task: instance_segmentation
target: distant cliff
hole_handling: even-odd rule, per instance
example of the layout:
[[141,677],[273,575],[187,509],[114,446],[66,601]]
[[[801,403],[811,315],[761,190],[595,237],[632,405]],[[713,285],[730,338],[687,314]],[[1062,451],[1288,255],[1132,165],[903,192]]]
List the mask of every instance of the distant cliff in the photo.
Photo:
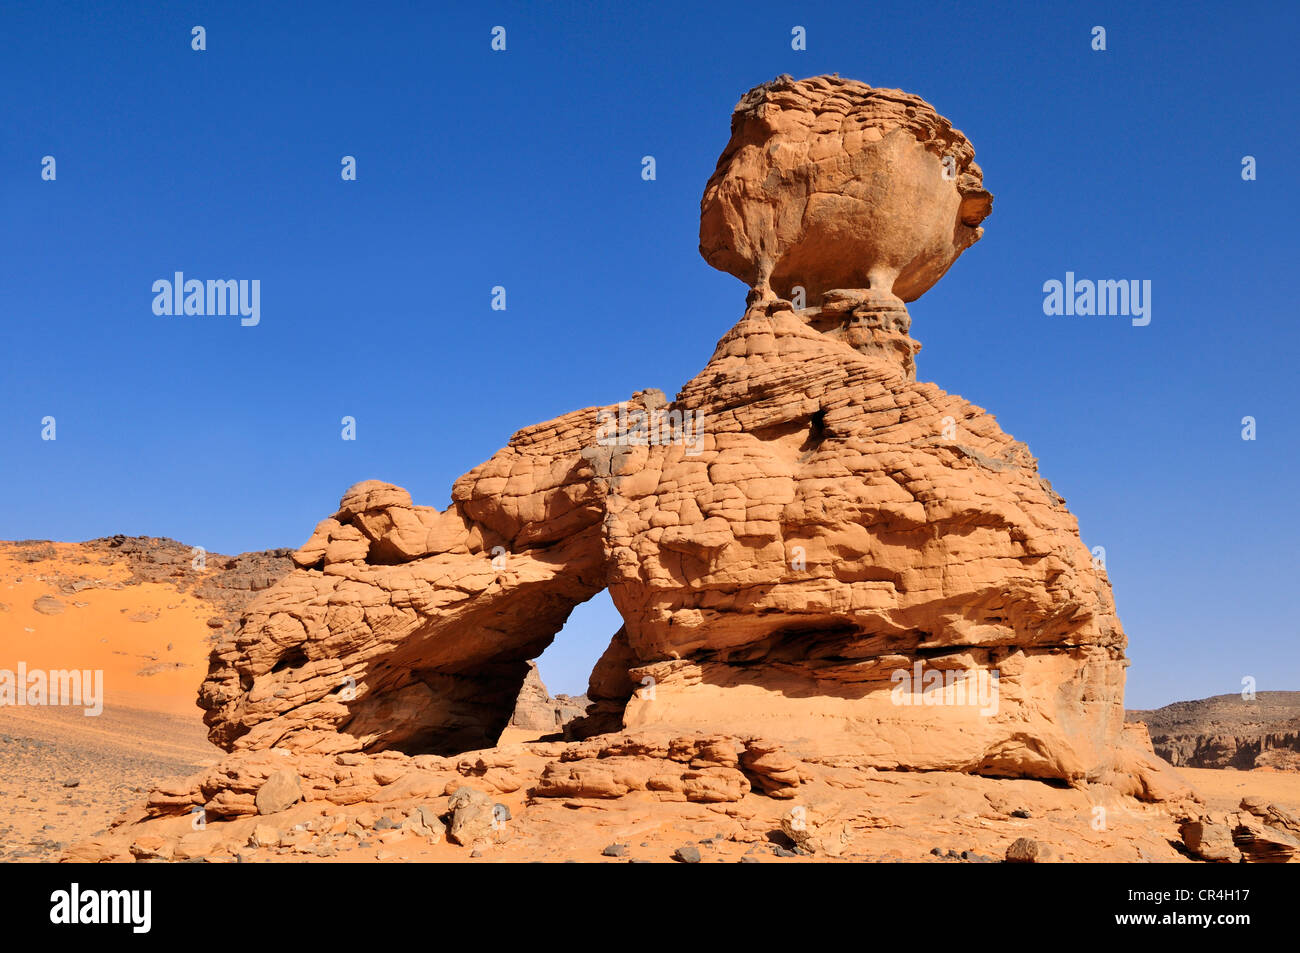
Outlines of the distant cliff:
[[1300,770],[1300,692],[1258,692],[1253,700],[1247,701],[1237,694],[1216,696],[1194,701],[1177,702],[1155,710],[1129,710],[1125,721],[1146,723],[1156,753],[1174,765],[1198,768],[1231,768],[1243,770],[1259,767],[1271,767],[1286,770]]

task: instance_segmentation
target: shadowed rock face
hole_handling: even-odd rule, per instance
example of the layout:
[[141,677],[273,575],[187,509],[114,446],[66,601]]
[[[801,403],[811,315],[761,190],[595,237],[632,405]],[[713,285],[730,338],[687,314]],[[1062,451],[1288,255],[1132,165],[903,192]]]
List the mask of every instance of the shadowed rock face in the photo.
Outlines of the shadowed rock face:
[[[733,116],[732,137],[702,202],[701,252],[751,285],[748,310],[670,405],[658,391],[640,391],[625,406],[581,410],[519,432],[504,449],[457,481],[446,512],[413,505],[404,490],[374,480],[356,485],[293,558],[298,568],[250,608],[240,632],[216,650],[200,698],[214,741],[227,747],[453,753],[491,744],[511,716],[528,665],[550,642],[573,607],[607,586],[625,621],[591,676],[589,713],[569,727],[579,735],[619,729],[757,734],[801,753],[893,768],[1112,782],[1125,791],[1157,797],[1162,783],[1152,757],[1123,742],[1124,637],[1105,576],[1093,564],[1064,502],[1038,473],[1035,459],[984,411],[915,377],[906,309],[976,237],[990,202],[968,141],[919,98],[829,76],[794,83],[784,78],[748,93]],[[795,283],[808,289],[811,308],[780,298]]]
[[607,559],[601,535],[605,489],[581,451],[593,442],[598,411],[594,407],[518,432],[505,449],[455,483],[447,510],[413,506],[405,490],[373,480],[354,486],[293,558],[298,568],[248,610],[238,634],[215,650],[199,698],[213,742],[230,748],[280,746],[324,751],[391,748],[438,753],[490,746],[508,722],[531,660],[542,652],[575,606],[605,588]]

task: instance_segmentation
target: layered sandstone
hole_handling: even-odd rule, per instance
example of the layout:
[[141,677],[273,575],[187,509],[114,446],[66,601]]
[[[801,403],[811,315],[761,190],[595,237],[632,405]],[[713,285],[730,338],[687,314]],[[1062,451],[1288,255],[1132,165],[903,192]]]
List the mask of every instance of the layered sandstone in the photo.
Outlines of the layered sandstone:
[[[625,621],[591,676],[589,713],[569,727],[578,736],[625,730],[674,737],[713,734],[740,739],[736,764],[702,763],[708,781],[677,774],[666,791],[754,786],[744,759],[831,758],[857,767],[1106,783],[1149,800],[1183,795],[1187,788],[1123,732],[1124,637],[1106,577],[1080,541],[1076,522],[1025,446],[1003,432],[987,412],[916,377],[906,304],[927,290],[978,237],[992,203],[968,140],[918,97],[829,76],[795,82],[784,76],[745,95],[732,118],[732,135],[702,201],[701,252],[750,286],[747,311],[671,403],[657,390],[640,391],[623,405],[587,408],[519,431],[500,452],[456,481],[447,510],[416,505],[401,488],[374,480],[355,485],[292,558],[297,568],[246,610],[240,630],[215,650],[200,699],[213,741],[235,752],[277,748],[307,756],[394,751],[411,756],[448,755],[491,746],[510,720],[533,659],[549,644],[574,606],[607,587]],[[589,780],[565,767],[542,775],[537,793],[589,791]],[[650,769],[618,783],[655,790]]]
[[1300,692],[1258,692],[1248,699],[1238,695],[1223,695],[1194,701],[1178,702],[1156,710],[1127,712],[1130,722],[1143,722],[1150,733],[1154,751],[1173,765],[1200,768],[1231,768],[1247,770],[1257,767],[1273,767],[1285,770],[1300,770]]

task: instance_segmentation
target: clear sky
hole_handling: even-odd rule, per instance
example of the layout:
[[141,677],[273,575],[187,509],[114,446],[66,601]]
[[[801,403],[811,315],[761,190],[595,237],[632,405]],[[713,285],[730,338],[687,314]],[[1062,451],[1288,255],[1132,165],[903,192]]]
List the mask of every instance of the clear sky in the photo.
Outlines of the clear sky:
[[[729,133],[729,113],[744,91],[777,75],[832,73],[923,95],[971,138],[996,203],[984,236],[912,310],[919,375],[992,411],[1006,430],[1027,443],[1077,516],[1088,547],[1101,545],[1130,641],[1129,707],[1237,691],[1248,675],[1263,689],[1300,689],[1296,572],[1297,356],[1297,4],[751,3],[492,4],[456,11],[431,3],[3,3],[0,15],[0,491],[0,538],[82,539],[118,533],[169,536],[222,553],[300,544],[351,483],[373,477],[406,486],[418,503],[445,506],[453,479],[497,450],[519,427],[656,386],[671,395],[705,364],[717,339],[742,315],[745,288],[698,257],[698,198]],[[260,324],[242,328],[238,318],[155,316],[152,283],[179,270],[191,277],[259,279]],[[1151,318],[1045,316],[1043,283],[1077,277],[1152,281]],[[577,611],[542,665],[551,690],[577,692],[619,620],[604,596]],[[490,310],[491,288],[507,288],[507,311]],[[357,441],[339,438],[344,415],[357,419]],[[356,157],[356,181],[340,178],[344,155]],[[642,180],[642,156],[655,156],[657,179]],[[57,440],[41,440],[43,417],[55,416]],[[1244,416],[1257,418],[1257,440],[1241,439]],[[506,27],[506,51],[489,48],[496,25]],[[206,28],[206,50],[191,49],[193,26]],[[805,27],[807,50],[792,50],[793,27]],[[1106,51],[1092,50],[1094,26],[1106,28]],[[1246,155],[1257,159],[1256,181],[1241,178]],[[44,156],[55,157],[55,180],[41,179]]]

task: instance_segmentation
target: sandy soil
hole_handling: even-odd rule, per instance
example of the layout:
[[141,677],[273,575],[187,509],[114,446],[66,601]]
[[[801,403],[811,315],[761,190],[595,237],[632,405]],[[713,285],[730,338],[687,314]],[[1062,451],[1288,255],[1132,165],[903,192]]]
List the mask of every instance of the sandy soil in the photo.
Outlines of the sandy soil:
[[[193,775],[223,754],[208,742],[195,700],[214,634],[207,621],[224,612],[199,596],[163,582],[140,581],[124,563],[104,564],[76,544],[40,544],[41,557],[33,560],[30,547],[0,542],[0,669],[89,669],[103,671],[105,703],[102,715],[88,716],[74,706],[0,707],[0,861],[54,861],[69,845],[95,838],[125,813],[138,812],[147,793],[163,780]],[[683,844],[697,845],[704,861],[769,860],[774,845],[741,825],[726,806],[664,803],[630,797],[613,802],[553,800],[527,804],[523,790],[499,797],[513,815],[508,838],[476,857],[465,847],[430,843],[406,830],[385,829],[383,806],[326,809],[318,802],[296,806],[269,819],[295,845],[257,849],[246,846],[253,827],[266,817],[213,825],[196,833],[188,816],[162,820],[158,828],[177,838],[194,833],[223,842],[210,859],[352,861],[667,861]],[[1087,798],[1065,804],[1060,793],[1032,781],[995,781],[954,776],[943,781],[885,774],[870,783],[872,795],[896,815],[889,824],[865,833],[845,860],[943,862],[964,851],[999,857],[1009,838],[1028,834],[1075,846],[1076,855],[1121,860],[1182,859],[1168,847],[1176,834],[1170,819],[1117,812],[1113,834],[1092,832]],[[1235,810],[1244,795],[1258,795],[1300,814],[1300,773],[1260,769],[1249,771],[1183,769],[1213,810]],[[507,729],[502,746],[537,740],[543,732]],[[626,848],[618,858],[602,855],[613,844]],[[1027,808],[1025,819],[1007,816],[1012,807]],[[1007,802],[990,813],[987,801]],[[797,863],[808,858],[778,855]]]
[[1265,768],[1242,771],[1211,769],[1178,768],[1178,772],[1190,782],[1205,799],[1209,809],[1215,811],[1236,811],[1243,796],[1262,796],[1294,814],[1300,815],[1300,772],[1281,771]]
[[120,565],[102,565],[74,544],[41,544],[55,555],[33,562],[23,557],[24,550],[5,543],[0,550],[0,669],[16,673],[20,661],[32,670],[77,669],[103,672],[103,711],[98,715],[86,715],[84,706],[0,706],[0,861],[54,860],[65,846],[103,829],[128,806],[140,800],[156,780],[193,773],[222,753],[208,742],[195,697],[206,668],[214,606],[165,584],[132,582],[130,571]]

